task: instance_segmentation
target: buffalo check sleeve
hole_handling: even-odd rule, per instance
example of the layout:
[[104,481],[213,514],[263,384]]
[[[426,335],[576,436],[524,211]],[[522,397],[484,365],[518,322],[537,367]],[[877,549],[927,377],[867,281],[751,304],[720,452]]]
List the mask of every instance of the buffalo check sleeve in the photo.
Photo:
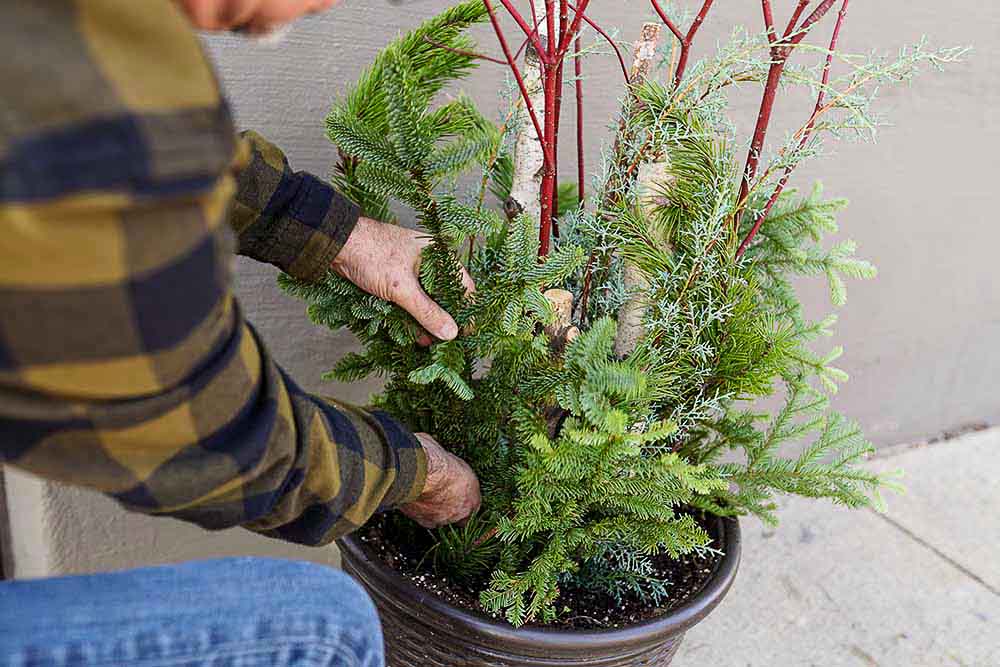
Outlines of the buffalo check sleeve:
[[272,361],[230,291],[231,254],[235,248],[305,279],[322,276],[358,218],[354,206],[312,176],[292,173],[280,152],[257,135],[238,138],[212,72],[193,33],[171,0],[39,0],[7,6],[0,32],[8,57],[0,59],[4,111],[0,115],[0,461],[54,480],[99,489],[132,510],[176,517],[213,529],[242,525],[270,536],[307,544],[323,544],[362,525],[373,513],[409,502],[423,490],[426,457],[414,436],[388,415],[344,405],[306,393]]
[[281,150],[256,132],[246,131],[242,136],[249,157],[237,180],[237,190],[228,221],[238,235],[238,252],[273,265],[298,278],[314,282],[326,274],[334,258],[347,240],[359,217],[358,206],[313,175],[303,172],[293,172]]

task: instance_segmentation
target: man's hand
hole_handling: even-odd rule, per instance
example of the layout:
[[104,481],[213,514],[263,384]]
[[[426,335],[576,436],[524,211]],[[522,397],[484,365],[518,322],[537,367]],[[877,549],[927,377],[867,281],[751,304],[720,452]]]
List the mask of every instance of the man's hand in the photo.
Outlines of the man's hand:
[[415,435],[422,445],[427,455],[427,477],[423,492],[416,500],[402,507],[402,512],[425,528],[433,528],[461,521],[467,518],[480,507],[481,501],[479,482],[474,472],[463,460],[446,451],[430,435],[419,433]]
[[[332,268],[338,274],[368,292],[398,305],[411,314],[423,328],[438,340],[452,340],[458,335],[458,328],[452,317],[429,297],[419,283],[419,268],[422,250],[431,240],[417,231],[360,217],[355,228],[333,263]],[[463,282],[468,292],[474,291],[474,282],[463,268]],[[429,345],[432,340],[424,335],[420,342]]]
[[197,29],[215,31],[241,29],[251,33],[267,33],[302,16],[327,10],[338,4],[341,0],[176,0]]

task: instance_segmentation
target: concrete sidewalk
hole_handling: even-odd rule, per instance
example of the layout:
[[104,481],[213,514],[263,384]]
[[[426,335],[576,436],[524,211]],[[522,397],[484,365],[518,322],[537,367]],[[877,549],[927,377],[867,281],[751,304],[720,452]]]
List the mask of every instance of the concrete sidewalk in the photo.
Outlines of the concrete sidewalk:
[[1000,543],[1000,429],[992,429],[939,443],[890,451],[868,464],[881,471],[904,469],[907,495],[887,497],[889,512],[852,511],[798,498],[787,503],[781,512],[782,525],[775,532],[754,521],[743,521],[744,546],[742,567],[732,591],[716,612],[690,632],[674,663],[678,667],[922,667],[927,666],[1000,667],[1000,562],[996,553]]

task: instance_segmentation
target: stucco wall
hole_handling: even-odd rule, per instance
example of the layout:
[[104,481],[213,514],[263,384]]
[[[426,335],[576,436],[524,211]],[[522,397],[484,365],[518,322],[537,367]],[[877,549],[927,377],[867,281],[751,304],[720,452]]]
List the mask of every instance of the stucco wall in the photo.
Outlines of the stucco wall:
[[[1000,281],[992,268],[998,236],[993,204],[1000,138],[996,112],[1000,98],[1000,65],[989,55],[1000,37],[1000,7],[975,0],[956,0],[944,11],[939,5],[898,0],[853,3],[841,45],[850,53],[897,47],[928,35],[939,45],[973,44],[977,49],[966,62],[944,74],[928,73],[906,88],[886,88],[881,104],[895,125],[882,130],[878,145],[839,143],[818,168],[806,167],[798,176],[798,185],[807,187],[820,175],[828,193],[850,198],[852,205],[841,218],[843,235],[858,241],[862,254],[876,262],[881,272],[877,281],[851,284],[849,305],[842,310],[837,339],[847,349],[841,365],[853,376],[836,400],[837,406],[860,420],[876,443],[888,444],[928,437],[973,422],[1000,420],[1000,404],[993,386],[1000,370]],[[443,0],[425,0],[392,6],[382,0],[353,0],[337,11],[301,22],[285,44],[269,49],[229,35],[207,40],[242,126],[263,131],[285,148],[296,167],[325,175],[334,159],[332,146],[324,137],[322,119],[332,100],[390,38],[449,3]],[[250,316],[295,375],[308,385],[337,356],[342,339],[303,324],[301,307],[275,291],[269,268],[240,263],[241,293],[254,292]],[[611,57],[590,64],[587,84],[589,159],[594,166],[621,88],[619,72]],[[719,3],[699,40],[707,49],[737,24],[759,26],[759,2]],[[621,25],[624,39],[634,35],[649,15],[645,0],[599,0],[589,13],[606,25]],[[486,109],[499,109],[498,90],[502,88],[502,68],[487,64],[463,86]],[[809,100],[785,100],[772,136],[780,138],[783,127],[802,122]],[[751,124],[756,116],[757,92],[738,97],[739,117]],[[825,286],[817,283],[805,285],[811,303],[824,306]],[[488,27],[477,31],[486,50],[496,51]],[[563,165],[571,164],[572,141],[566,141]],[[573,127],[572,105],[567,104],[567,128]],[[366,392],[359,389],[336,387],[335,391]]]
[[[911,42],[928,33],[941,45],[974,44],[979,52],[947,74],[924,75],[911,88],[887,90],[883,102],[897,123],[882,132],[879,146],[842,144],[823,165],[821,173],[829,193],[849,196],[853,203],[842,219],[843,229],[882,270],[877,282],[851,285],[851,303],[843,310],[838,338],[847,351],[842,364],[853,378],[836,399],[837,406],[860,420],[879,445],[921,439],[970,423],[1000,420],[995,378],[1000,374],[1000,289],[994,258],[999,239],[994,202],[1000,135],[995,111],[1000,105],[1000,65],[990,55],[1000,36],[1000,9],[991,1],[955,0],[946,6],[900,0],[854,3],[842,46],[856,52]],[[323,136],[322,119],[332,99],[391,37],[448,4],[443,0],[417,0],[398,7],[379,0],[349,0],[348,6],[303,22],[279,47],[263,47],[228,35],[206,39],[241,125],[262,131],[284,147],[296,168],[326,174],[333,160],[333,149]],[[18,573],[76,572],[237,553],[280,555],[333,562],[333,551],[293,548],[237,531],[209,534],[174,521],[127,515],[97,495],[19,479],[8,487],[15,532],[21,534]],[[237,289],[246,311],[278,359],[305,387],[361,402],[373,387],[322,385],[318,376],[353,344],[347,337],[309,326],[301,306],[275,290],[273,269],[239,259]],[[621,80],[611,60],[592,64],[587,85],[591,165],[597,162],[599,142],[616,105]],[[590,13],[605,24],[622,26],[622,36],[630,38],[647,15],[645,1],[598,0]],[[710,46],[737,22],[758,26],[758,3],[720,3],[700,42]],[[499,107],[500,69],[488,65],[464,86],[486,109]],[[748,97],[737,102],[748,124],[755,117],[754,101]],[[786,123],[800,120],[807,101],[790,102],[796,115],[782,117]],[[825,293],[820,286],[807,286],[810,301],[819,305]],[[803,170],[799,183],[807,183],[818,171]],[[480,30],[486,50],[493,47],[486,30]]]

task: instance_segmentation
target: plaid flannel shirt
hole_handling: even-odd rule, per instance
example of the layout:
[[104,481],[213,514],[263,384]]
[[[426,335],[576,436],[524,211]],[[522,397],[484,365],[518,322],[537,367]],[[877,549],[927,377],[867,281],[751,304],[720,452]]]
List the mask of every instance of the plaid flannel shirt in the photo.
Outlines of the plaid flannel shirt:
[[214,530],[239,524],[268,535],[306,544],[322,544],[361,525],[375,512],[410,502],[423,488],[427,460],[417,440],[391,417],[308,395],[277,367],[245,320],[229,289],[233,248],[307,280],[323,276],[357,220],[357,207],[313,176],[291,172],[282,153],[255,133],[237,137],[213,72],[185,18],[170,0],[34,0],[5,4],[0,25],[0,301],[0,461],[54,480],[99,489],[132,510],[184,519]]

